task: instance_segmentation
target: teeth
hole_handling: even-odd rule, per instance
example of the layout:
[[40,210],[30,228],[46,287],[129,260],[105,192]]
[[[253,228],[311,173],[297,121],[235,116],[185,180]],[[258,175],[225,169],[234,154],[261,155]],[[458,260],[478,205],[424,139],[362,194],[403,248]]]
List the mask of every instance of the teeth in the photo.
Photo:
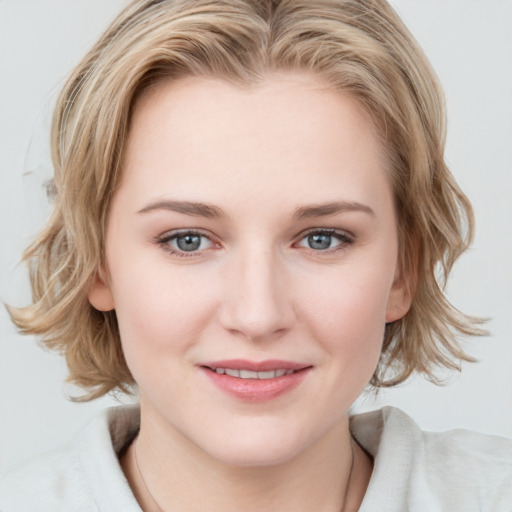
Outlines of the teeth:
[[245,379],[261,379],[259,380],[271,379],[294,373],[294,370],[290,369],[289,370],[283,369],[264,371],[258,371],[242,370],[226,368],[221,368],[219,367],[214,370],[218,374],[225,374],[233,377]]
[[269,379],[274,378],[280,376],[282,376],[277,373],[281,370],[275,371],[269,370],[271,371],[263,371],[257,372],[257,378],[262,379]]
[[240,377],[244,379],[257,379],[258,377],[258,372],[254,371],[244,370],[240,370]]

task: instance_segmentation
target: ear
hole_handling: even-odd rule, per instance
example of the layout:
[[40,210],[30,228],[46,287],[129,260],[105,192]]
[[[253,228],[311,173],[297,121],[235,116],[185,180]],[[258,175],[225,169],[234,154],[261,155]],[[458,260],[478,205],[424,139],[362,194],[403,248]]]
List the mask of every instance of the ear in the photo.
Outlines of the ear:
[[114,297],[113,297],[110,286],[106,277],[106,272],[101,268],[94,276],[88,290],[88,299],[91,305],[96,309],[100,311],[110,311],[115,309]]
[[403,274],[397,270],[393,284],[389,294],[386,312],[386,323],[391,323],[404,317],[409,310],[412,302],[412,290],[414,289]]

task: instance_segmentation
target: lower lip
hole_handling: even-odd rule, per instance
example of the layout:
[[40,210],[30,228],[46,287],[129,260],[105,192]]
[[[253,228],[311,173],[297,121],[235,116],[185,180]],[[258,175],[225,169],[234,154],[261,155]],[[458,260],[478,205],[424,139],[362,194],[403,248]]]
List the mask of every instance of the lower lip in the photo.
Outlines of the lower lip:
[[305,379],[311,368],[306,368],[287,375],[270,379],[245,379],[234,377],[224,374],[219,374],[207,368],[202,367],[201,369],[214,384],[223,391],[232,396],[243,401],[257,403],[266,402],[274,399],[294,389]]

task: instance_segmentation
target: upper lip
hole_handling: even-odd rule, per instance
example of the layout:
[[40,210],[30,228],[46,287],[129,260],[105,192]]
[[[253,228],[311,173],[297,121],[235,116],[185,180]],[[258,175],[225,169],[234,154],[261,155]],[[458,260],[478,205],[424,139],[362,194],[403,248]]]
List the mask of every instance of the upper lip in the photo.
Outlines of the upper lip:
[[291,361],[279,360],[252,361],[240,359],[232,359],[230,360],[224,360],[205,362],[202,363],[198,366],[206,367],[215,370],[218,368],[227,368],[231,369],[255,371],[255,372],[262,371],[269,371],[281,369],[290,370],[299,370],[310,367],[311,365]]

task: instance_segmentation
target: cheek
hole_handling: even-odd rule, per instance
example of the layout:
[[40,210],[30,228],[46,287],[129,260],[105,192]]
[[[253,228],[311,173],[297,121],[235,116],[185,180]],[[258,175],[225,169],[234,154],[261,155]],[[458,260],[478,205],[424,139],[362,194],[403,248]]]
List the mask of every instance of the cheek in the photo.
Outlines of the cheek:
[[350,371],[365,368],[372,374],[379,357],[384,335],[386,310],[389,287],[388,280],[381,277],[387,273],[372,272],[347,272],[346,276],[342,272],[323,281],[323,286],[318,280],[315,286],[307,286],[307,306],[304,310],[304,314],[309,319],[308,323],[314,331],[315,338],[321,341],[326,352],[333,356]]
[[197,342],[203,329],[215,311],[215,292],[204,284],[205,281],[198,276],[182,271],[176,272],[169,266],[145,265],[125,265],[117,268],[112,280],[115,284],[113,290],[119,327],[123,348],[128,365],[134,376],[138,373],[136,367],[148,368],[152,361],[163,361],[167,358],[166,366],[172,365],[172,361],[169,356],[182,352]]

